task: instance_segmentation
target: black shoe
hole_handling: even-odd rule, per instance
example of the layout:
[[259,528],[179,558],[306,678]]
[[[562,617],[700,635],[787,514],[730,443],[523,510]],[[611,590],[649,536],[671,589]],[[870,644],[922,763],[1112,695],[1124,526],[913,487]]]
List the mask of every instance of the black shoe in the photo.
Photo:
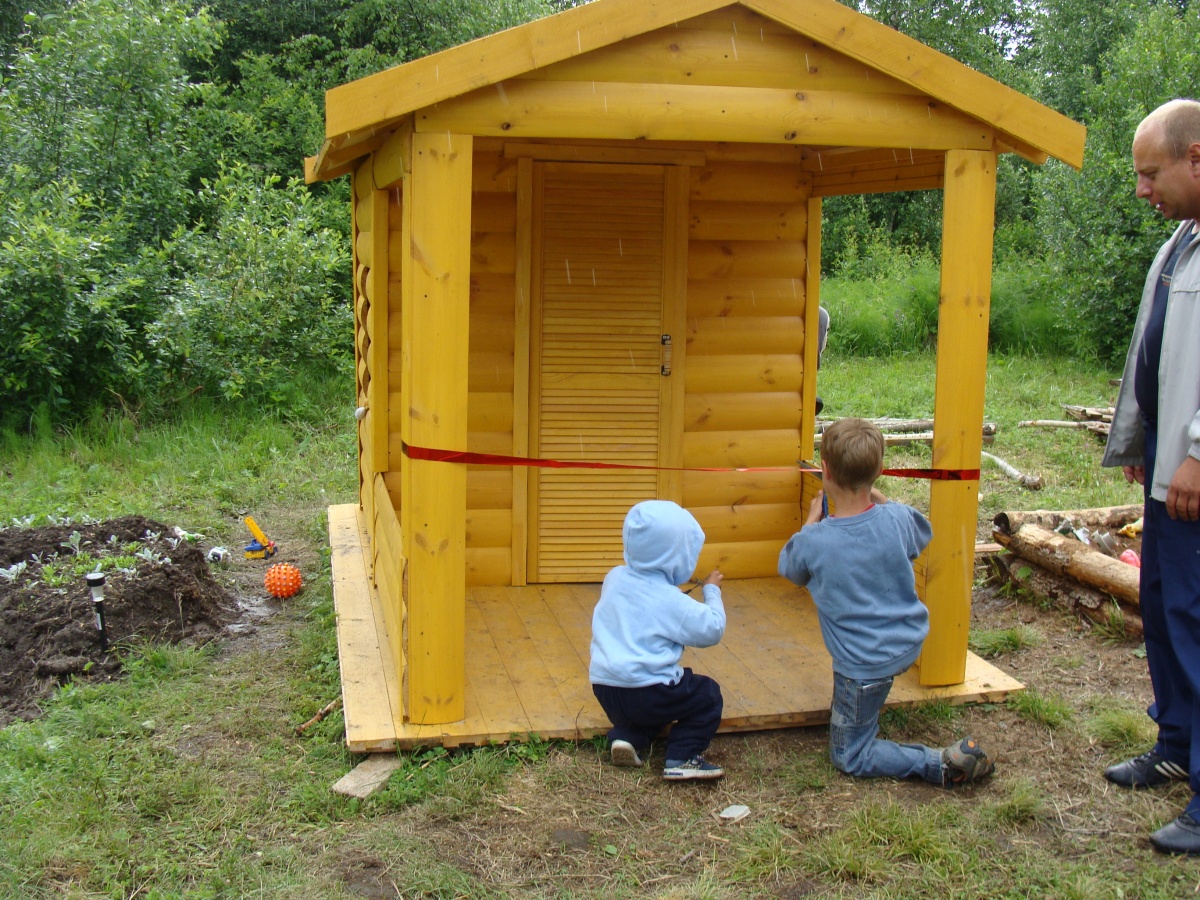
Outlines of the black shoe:
[[1189,777],[1186,769],[1160,755],[1155,747],[1151,750],[1141,755],[1109,767],[1105,771],[1105,777],[1110,781],[1121,786],[1133,788],[1147,788],[1162,785],[1174,780],[1184,780]]
[[1200,823],[1185,812],[1162,828],[1151,834],[1149,839],[1154,849],[1164,853],[1187,855],[1200,855]]

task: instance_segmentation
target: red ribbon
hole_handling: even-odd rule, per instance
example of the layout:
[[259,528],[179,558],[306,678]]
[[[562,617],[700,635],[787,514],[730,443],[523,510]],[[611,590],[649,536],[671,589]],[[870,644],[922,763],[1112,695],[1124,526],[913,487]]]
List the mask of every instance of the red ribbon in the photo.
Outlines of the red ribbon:
[[[748,467],[665,467],[592,461],[570,461],[513,456],[463,451],[455,451],[418,447],[402,443],[403,452],[412,459],[430,461],[455,462],[465,464],[581,469],[617,469],[726,472],[754,472],[783,471],[793,468],[789,466]],[[899,468],[895,469],[883,469],[881,474],[895,477],[950,481],[977,481],[980,476],[980,469],[929,469]],[[819,472],[819,469],[800,466],[801,471]]]

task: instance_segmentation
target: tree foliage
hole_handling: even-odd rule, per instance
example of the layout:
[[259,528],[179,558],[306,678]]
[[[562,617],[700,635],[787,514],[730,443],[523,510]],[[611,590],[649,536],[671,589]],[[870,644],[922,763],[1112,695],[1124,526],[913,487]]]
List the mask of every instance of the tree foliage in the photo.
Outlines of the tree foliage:
[[[63,419],[97,404],[158,407],[190,394],[289,402],[308,371],[334,370],[350,359],[347,188],[345,180],[306,188],[297,181],[303,156],[317,151],[324,137],[323,92],[339,83],[585,2],[580,0],[217,0],[30,0],[0,11],[0,258],[0,422],[26,420],[38,406]],[[1028,328],[1055,328],[1054,345],[1109,359],[1121,354],[1148,260],[1170,226],[1134,198],[1128,147],[1142,115],[1170,97],[1191,94],[1200,77],[1198,5],[1181,0],[845,0],[848,4],[1085,123],[1089,130],[1086,165],[1080,174],[1054,162],[1041,168],[1004,155],[997,177],[997,297],[1037,291],[1046,308],[1010,316],[1008,345],[1029,347]],[[878,284],[898,259],[936,260],[941,241],[941,195],[932,191],[827,199],[823,266],[829,274]],[[925,313],[913,317],[915,334],[928,332]],[[927,312],[929,291],[923,281],[917,306]]]

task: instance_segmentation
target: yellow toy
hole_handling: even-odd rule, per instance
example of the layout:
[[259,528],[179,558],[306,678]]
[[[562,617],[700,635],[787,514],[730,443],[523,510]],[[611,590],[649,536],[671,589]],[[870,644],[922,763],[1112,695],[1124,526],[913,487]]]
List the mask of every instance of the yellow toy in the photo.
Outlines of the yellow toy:
[[276,554],[276,546],[273,540],[268,539],[251,515],[246,517],[243,521],[255,539],[245,546],[244,556],[248,559],[266,559]]
[[300,571],[293,565],[285,563],[278,563],[270,567],[265,574],[264,585],[267,591],[271,596],[282,599],[291,597],[298,593],[302,586],[302,579]]

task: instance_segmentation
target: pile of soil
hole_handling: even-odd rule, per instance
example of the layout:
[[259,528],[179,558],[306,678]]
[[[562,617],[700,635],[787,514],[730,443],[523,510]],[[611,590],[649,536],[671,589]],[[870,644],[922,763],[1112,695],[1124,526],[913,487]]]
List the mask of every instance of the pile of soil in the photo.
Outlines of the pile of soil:
[[[187,643],[202,644],[220,636],[241,615],[237,601],[213,578],[203,549],[165,524],[137,515],[95,523],[0,529],[0,728],[17,718],[33,718],[42,712],[38,703],[68,681],[104,681],[120,674],[126,650],[136,646]],[[98,568],[106,575],[104,598],[105,622],[110,650],[103,653],[91,593],[85,581],[85,574]]]

